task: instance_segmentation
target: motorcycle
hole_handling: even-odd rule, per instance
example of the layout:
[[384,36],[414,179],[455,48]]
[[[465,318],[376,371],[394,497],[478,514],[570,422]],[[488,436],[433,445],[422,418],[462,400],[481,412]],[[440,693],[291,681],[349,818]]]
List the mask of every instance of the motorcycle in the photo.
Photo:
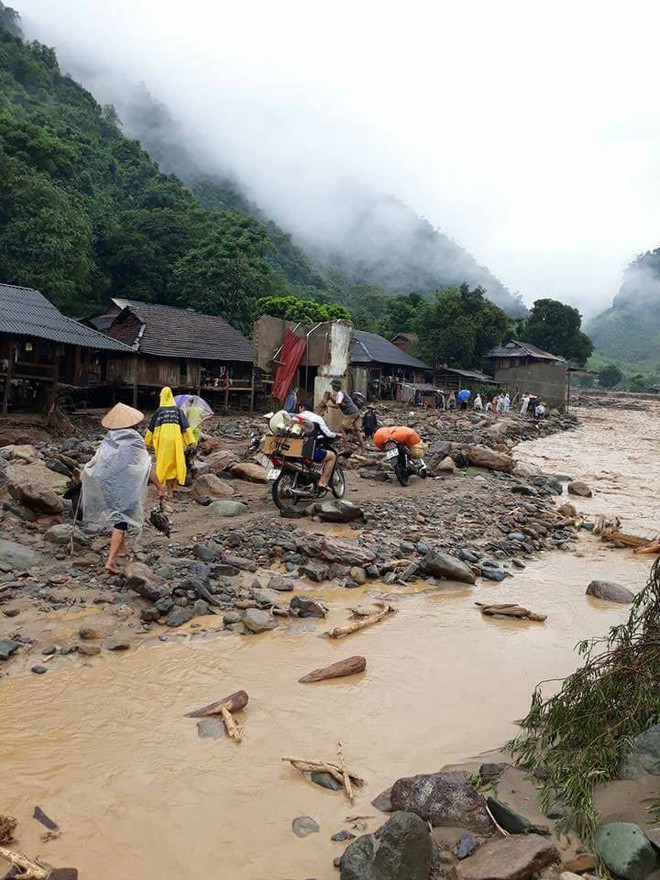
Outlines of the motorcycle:
[[407,486],[411,476],[417,476],[422,479],[426,479],[428,475],[428,470],[423,458],[413,458],[408,447],[403,443],[397,443],[393,441],[391,446],[385,450],[386,458],[392,462],[395,475],[399,483],[403,486]]
[[[272,484],[271,493],[274,503],[280,510],[292,509],[300,502],[309,502],[326,494],[327,489],[317,487],[323,468],[323,462],[314,462],[313,457],[315,444],[337,453],[329,440],[293,437],[280,435],[272,441],[273,448],[267,454],[274,466],[267,472],[267,481]],[[346,488],[344,472],[336,460],[327,486],[336,499],[340,499],[344,496]]]

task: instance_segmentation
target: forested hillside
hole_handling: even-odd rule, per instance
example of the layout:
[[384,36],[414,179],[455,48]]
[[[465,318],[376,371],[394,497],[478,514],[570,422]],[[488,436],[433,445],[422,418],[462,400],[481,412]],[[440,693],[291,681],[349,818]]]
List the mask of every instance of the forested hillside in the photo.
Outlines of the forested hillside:
[[617,363],[627,372],[642,371],[650,381],[656,381],[660,373],[660,248],[639,256],[630,265],[625,272],[623,282],[610,308],[591,320],[585,328],[593,341],[598,354]]

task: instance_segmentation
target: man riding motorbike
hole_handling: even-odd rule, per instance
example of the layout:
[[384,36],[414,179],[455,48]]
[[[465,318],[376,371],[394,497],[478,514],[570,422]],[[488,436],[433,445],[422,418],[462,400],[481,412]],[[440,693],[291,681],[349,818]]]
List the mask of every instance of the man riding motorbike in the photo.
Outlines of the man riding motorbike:
[[298,417],[313,425],[313,437],[317,441],[314,453],[314,461],[318,463],[323,462],[323,469],[317,485],[320,490],[327,489],[329,480],[337,457],[335,452],[322,446],[324,439],[331,440],[339,436],[329,428],[322,416],[313,411],[313,404],[311,400],[304,400],[298,404]]

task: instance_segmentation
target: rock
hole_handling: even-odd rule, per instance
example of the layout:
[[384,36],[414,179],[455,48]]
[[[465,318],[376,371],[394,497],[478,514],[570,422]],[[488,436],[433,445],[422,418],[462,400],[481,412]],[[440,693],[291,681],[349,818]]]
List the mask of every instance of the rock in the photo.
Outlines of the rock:
[[366,583],[368,578],[366,570],[364,568],[357,566],[353,566],[350,570],[350,576],[358,585],[362,585]]
[[31,672],[38,675],[42,675],[48,672],[48,668],[46,666],[40,665],[36,665],[32,667],[31,668]]
[[510,455],[493,450],[488,447],[480,446],[470,446],[466,452],[470,465],[481,468],[509,473],[513,472],[514,464],[514,460]]
[[301,576],[306,577],[313,581],[320,583],[330,579],[329,572],[329,566],[324,563],[317,560],[311,560],[299,568]]
[[390,787],[375,797],[371,803],[375,808],[385,813],[393,811],[391,800],[392,788]]
[[196,477],[193,483],[191,493],[194,500],[207,497],[214,499],[230,498],[234,494],[234,490],[228,481],[221,479],[213,473],[208,473]]
[[325,608],[321,603],[304,596],[296,595],[291,600],[289,606],[290,612],[295,615],[302,618],[325,618],[327,612]]
[[402,810],[414,812],[435,826],[460,826],[477,833],[487,834],[493,832],[493,824],[487,811],[484,799],[462,773],[452,772],[439,772],[398,779],[394,784],[391,791],[391,805],[393,810]]
[[99,646],[91,644],[84,643],[78,646],[78,653],[85,656],[95,656],[99,654],[101,650]]
[[163,596],[162,598],[155,602],[154,607],[159,613],[161,615],[166,615],[171,610],[174,605],[173,600],[171,596]]
[[[72,523],[63,523],[51,526],[44,534],[44,540],[59,546],[66,546],[70,544],[72,536]],[[91,540],[79,530],[81,529],[74,529],[73,534],[74,545],[83,546],[89,546]]]
[[492,797],[487,797],[487,804],[494,819],[499,825],[511,834],[520,834],[528,832],[532,828],[532,823],[527,819],[516,812],[506,804]]
[[595,843],[597,853],[605,866],[615,875],[623,880],[644,880],[652,872],[660,867],[660,862],[658,856],[650,842],[639,826],[632,823],[614,822],[601,825],[596,832]]
[[242,617],[239,613],[235,612],[227,612],[223,617],[223,623],[228,626],[234,624],[241,623]]
[[482,844],[474,855],[454,867],[451,876],[452,880],[529,880],[545,867],[559,861],[559,852],[552,842],[536,834],[531,834],[490,840]]
[[571,872],[575,874],[581,874],[586,872],[593,871],[596,867],[596,860],[594,855],[590,853],[582,853],[562,863],[562,868],[564,871]]
[[317,771],[313,771],[311,774],[311,781],[320,786],[333,791],[341,790],[343,786],[329,773]]
[[461,836],[456,845],[454,852],[458,860],[462,860],[468,857],[474,853],[478,847],[478,842],[474,836],[468,833]]
[[309,512],[311,516],[318,516],[319,519],[325,522],[346,523],[363,518],[363,512],[360,507],[348,501],[340,500],[319,503],[311,505]]
[[410,812],[396,812],[384,825],[372,834],[363,835],[352,842],[345,851],[340,860],[340,880],[428,880],[431,870],[432,842],[427,825],[416,815]]
[[223,721],[218,716],[210,716],[212,717],[202,718],[197,724],[198,734],[200,738],[211,738],[216,740],[226,735],[226,730]]
[[279,592],[288,592],[293,590],[294,586],[293,579],[285,577],[281,575],[277,575],[270,578],[267,587],[271,590],[275,590]]
[[114,639],[109,639],[104,643],[104,647],[109,651],[124,651],[129,650],[131,646],[129,641],[126,639],[116,638],[112,638]]
[[197,543],[193,548],[193,555],[198,559],[204,562],[214,562],[216,558],[216,552],[211,548]]
[[155,602],[162,598],[166,593],[166,589],[163,585],[161,580],[155,575],[147,565],[141,562],[129,562],[126,568],[126,577],[125,588],[133,590],[144,598],[150,601]]
[[348,840],[353,840],[357,836],[344,829],[336,833],[331,836],[331,840],[337,842],[342,842]]
[[157,621],[162,616],[160,612],[154,607],[143,609],[140,613],[140,619],[145,623],[149,623]]
[[223,517],[235,517],[247,513],[248,509],[247,505],[238,501],[220,500],[212,502],[209,506],[209,510],[213,512],[216,516]]
[[646,774],[658,776],[660,772],[660,724],[656,724],[635,738],[631,752],[623,762],[619,772],[619,779],[637,779]]
[[304,838],[313,833],[319,832],[320,828],[317,822],[312,817],[307,816],[296,817],[292,822],[292,830],[299,838]]
[[265,607],[271,607],[279,603],[281,598],[280,594],[276,591],[262,588],[254,588],[252,591],[253,596],[258,605]]
[[593,493],[589,486],[585,483],[581,481],[573,481],[568,483],[567,490],[569,494],[576,496],[589,498],[592,497]]
[[38,563],[38,558],[34,551],[30,548],[14,542],[6,540],[0,538],[0,570],[8,571],[15,570],[28,570]]
[[239,462],[231,466],[231,472],[234,477],[248,481],[258,483],[267,483],[267,472],[265,468],[260,465],[250,462]]
[[21,504],[39,514],[54,515],[62,513],[64,509],[63,499],[47,486],[37,482],[13,480],[6,485],[11,496]]
[[533,464],[516,461],[513,471],[514,476],[524,479],[528,479],[533,476],[538,476],[541,472],[539,467]]
[[479,774],[483,782],[488,782],[498,778],[511,764],[504,762],[499,763],[485,763],[480,766],[479,770]]
[[245,612],[242,618],[242,622],[251,633],[260,633],[265,631],[274,629],[278,627],[278,621],[266,611],[249,607]]
[[100,640],[103,636],[99,631],[89,627],[84,627],[79,630],[79,637],[86,641],[95,640]]
[[421,565],[424,572],[429,575],[470,584],[475,584],[476,578],[471,568],[458,558],[445,553],[430,551],[423,559]]
[[51,656],[57,653],[57,645],[50,645],[41,651],[42,656]]
[[0,639],[0,660],[7,660],[17,651],[21,644],[11,639]]
[[335,562],[348,566],[367,567],[376,560],[376,553],[369,548],[345,540],[317,535],[306,535],[298,538],[297,543],[297,549],[305,555],[314,559],[319,559],[329,563]]
[[183,606],[175,605],[167,615],[165,622],[168,627],[178,627],[190,621],[195,615],[191,608],[187,606]]
[[558,512],[562,517],[573,519],[577,517],[577,510],[575,506],[569,502],[561,504],[558,508]]
[[443,472],[448,473],[455,473],[458,469],[454,460],[449,456],[445,456],[433,469],[434,473],[439,473]]
[[600,580],[594,580],[589,583],[586,594],[602,600],[608,601],[620,604],[631,604],[635,597],[631,591],[619,583]]

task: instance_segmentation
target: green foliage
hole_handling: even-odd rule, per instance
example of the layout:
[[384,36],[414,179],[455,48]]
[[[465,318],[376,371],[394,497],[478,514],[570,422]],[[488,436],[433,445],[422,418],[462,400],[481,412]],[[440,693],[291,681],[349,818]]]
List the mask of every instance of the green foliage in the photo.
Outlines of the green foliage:
[[256,316],[267,315],[304,324],[315,324],[321,322],[342,319],[351,320],[351,314],[347,308],[338,304],[323,304],[313,300],[299,299],[293,296],[267,296],[258,300],[256,307]]
[[533,696],[530,711],[521,724],[522,731],[510,746],[518,761],[543,780],[540,804],[545,813],[557,797],[568,805],[570,812],[565,821],[565,829],[574,828],[585,840],[591,840],[599,818],[593,802],[593,787],[614,778],[635,737],[660,721],[660,559],[654,564],[646,587],[635,597],[627,623],[611,628],[608,637],[581,642],[577,649],[584,658],[583,667],[564,680],[557,695],[544,700],[539,685]]
[[411,328],[420,336],[416,349],[420,357],[433,365],[445,364],[449,366],[463,368],[482,368],[487,354],[494,347],[501,344],[511,329],[510,319],[502,310],[486,299],[483,288],[470,289],[466,283],[457,288],[448,288],[436,293],[434,303],[419,303]]
[[578,310],[561,302],[549,299],[540,299],[535,302],[531,310],[523,331],[522,339],[531,343],[553,354],[575,361],[580,365],[584,365],[593,352],[593,344],[587,335],[581,331],[581,316]]
[[615,364],[609,364],[600,371],[599,380],[599,386],[605,388],[612,388],[622,382],[625,376]]
[[629,390],[633,392],[643,392],[648,385],[652,384],[647,377],[640,373],[636,373],[629,378]]

